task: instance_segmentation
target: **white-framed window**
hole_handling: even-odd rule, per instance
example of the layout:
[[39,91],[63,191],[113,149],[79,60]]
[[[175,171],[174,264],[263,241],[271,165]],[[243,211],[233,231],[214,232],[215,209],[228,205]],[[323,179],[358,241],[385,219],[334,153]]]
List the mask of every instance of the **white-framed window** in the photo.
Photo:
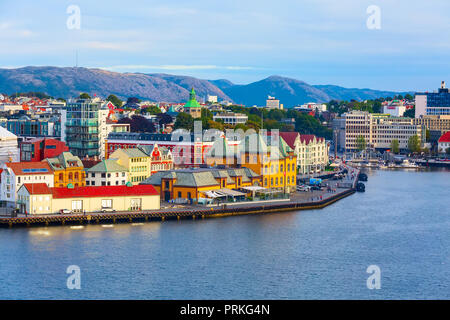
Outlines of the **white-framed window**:
[[112,199],[102,199],[102,208],[112,208]]
[[79,212],[81,212],[83,208],[83,204],[82,206],[83,201],[81,200],[72,200],[72,211]]

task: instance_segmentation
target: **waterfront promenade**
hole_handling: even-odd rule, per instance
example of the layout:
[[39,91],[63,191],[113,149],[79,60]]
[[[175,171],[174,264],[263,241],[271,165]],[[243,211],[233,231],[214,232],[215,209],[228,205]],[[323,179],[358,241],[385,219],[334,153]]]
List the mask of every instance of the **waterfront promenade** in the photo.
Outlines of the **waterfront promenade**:
[[[318,190],[310,192],[296,192],[287,199],[271,200],[256,202],[229,203],[215,206],[195,205],[179,205],[172,207],[163,208],[159,210],[129,211],[120,211],[112,213],[92,213],[60,215],[38,215],[28,216],[22,215],[15,217],[0,217],[0,227],[22,227],[60,225],[72,225],[138,222],[159,220],[157,221],[189,219],[199,219],[251,214],[256,214],[273,213],[298,210],[320,209],[354,193],[359,173],[356,169],[352,179],[351,173],[343,180],[326,180],[332,191],[324,190]],[[351,185],[351,187],[338,187],[341,185]]]

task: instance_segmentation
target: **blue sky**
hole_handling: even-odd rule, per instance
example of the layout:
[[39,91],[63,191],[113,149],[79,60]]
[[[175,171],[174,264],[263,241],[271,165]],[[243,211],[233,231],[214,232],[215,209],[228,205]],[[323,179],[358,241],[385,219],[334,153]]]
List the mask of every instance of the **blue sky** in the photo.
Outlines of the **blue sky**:
[[[236,83],[248,83],[273,75],[289,76],[313,84],[333,84],[349,87],[395,90],[432,90],[437,88],[442,80],[450,81],[450,0],[415,1],[395,0],[300,0],[292,1],[240,0],[147,1],[141,0],[114,1],[60,0],[0,0],[0,67],[17,67],[33,65],[75,66],[75,52],[78,51],[79,66],[103,68],[114,71],[126,72],[165,73],[190,75],[206,79],[226,78]],[[369,30],[365,24],[369,16],[366,11],[370,5],[378,5],[381,11],[381,30]],[[70,15],[66,12],[69,5],[77,5],[81,11],[81,29],[69,30],[65,24]]]

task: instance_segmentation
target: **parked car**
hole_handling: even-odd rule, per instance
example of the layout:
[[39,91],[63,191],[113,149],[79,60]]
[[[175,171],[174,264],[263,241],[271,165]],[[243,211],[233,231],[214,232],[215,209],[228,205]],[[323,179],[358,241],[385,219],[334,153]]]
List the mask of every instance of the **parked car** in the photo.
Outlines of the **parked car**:
[[112,213],[116,212],[116,210],[112,208],[104,208],[100,211],[103,213]]
[[300,191],[305,192],[310,191],[311,188],[308,186],[304,185],[300,185],[296,187],[297,191]]
[[71,214],[72,212],[72,210],[66,209],[61,209],[60,212],[60,214]]
[[312,188],[310,189],[315,190],[321,190],[321,187],[317,185],[315,185],[310,187]]

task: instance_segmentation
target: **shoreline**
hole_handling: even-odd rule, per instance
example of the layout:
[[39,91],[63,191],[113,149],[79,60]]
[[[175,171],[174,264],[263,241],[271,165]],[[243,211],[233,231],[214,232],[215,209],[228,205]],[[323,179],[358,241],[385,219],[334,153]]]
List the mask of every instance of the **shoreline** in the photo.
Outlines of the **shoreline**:
[[308,202],[292,202],[281,204],[253,205],[240,208],[210,208],[207,210],[190,210],[168,211],[156,210],[158,211],[143,211],[122,213],[100,214],[94,214],[63,216],[54,215],[50,216],[14,217],[0,217],[0,228],[47,226],[79,225],[109,223],[130,223],[154,221],[162,221],[169,220],[218,218],[232,216],[256,214],[279,213],[284,212],[306,210],[321,209],[355,193],[356,189],[353,187],[321,200]]

